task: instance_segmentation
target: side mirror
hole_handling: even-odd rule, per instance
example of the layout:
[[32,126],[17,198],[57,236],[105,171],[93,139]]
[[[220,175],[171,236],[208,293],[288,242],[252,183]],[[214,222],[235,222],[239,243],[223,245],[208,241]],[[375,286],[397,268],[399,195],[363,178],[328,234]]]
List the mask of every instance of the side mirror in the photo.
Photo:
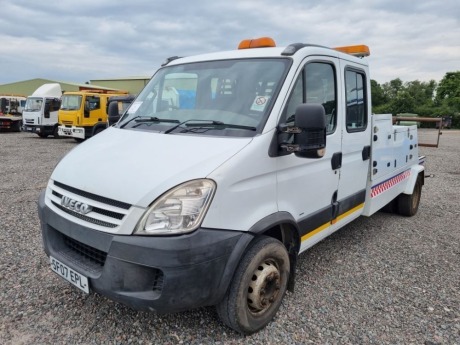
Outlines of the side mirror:
[[118,103],[117,101],[113,101],[109,103],[108,108],[108,118],[109,126],[113,125],[114,124],[119,121],[120,116],[119,112]]
[[280,148],[289,153],[294,152],[296,156],[307,158],[319,158],[324,157],[326,145],[326,119],[324,107],[320,104],[302,104],[297,107],[295,114],[294,126],[280,125],[279,130],[283,133],[290,133],[294,135],[293,142],[291,143],[280,143]]

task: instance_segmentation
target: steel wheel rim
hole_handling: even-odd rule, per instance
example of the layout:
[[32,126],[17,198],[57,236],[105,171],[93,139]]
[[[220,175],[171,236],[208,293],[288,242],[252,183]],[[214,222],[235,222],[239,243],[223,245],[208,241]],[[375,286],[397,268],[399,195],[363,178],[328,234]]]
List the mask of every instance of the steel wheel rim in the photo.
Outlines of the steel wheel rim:
[[281,274],[276,264],[273,260],[265,260],[264,262],[260,263],[254,271],[249,284],[247,294],[247,304],[249,311],[253,314],[260,314],[266,311],[274,304],[278,297],[281,286]]

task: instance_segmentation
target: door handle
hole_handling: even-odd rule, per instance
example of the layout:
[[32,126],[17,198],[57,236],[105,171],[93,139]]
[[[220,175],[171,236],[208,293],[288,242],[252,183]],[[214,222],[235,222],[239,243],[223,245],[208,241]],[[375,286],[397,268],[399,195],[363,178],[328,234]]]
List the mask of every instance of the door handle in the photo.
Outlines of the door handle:
[[342,164],[342,152],[337,152],[333,154],[331,160],[331,164],[332,170],[335,170],[341,168]]
[[365,161],[369,159],[371,154],[371,146],[367,145],[369,146],[364,146],[363,150],[362,151],[362,157],[363,161]]

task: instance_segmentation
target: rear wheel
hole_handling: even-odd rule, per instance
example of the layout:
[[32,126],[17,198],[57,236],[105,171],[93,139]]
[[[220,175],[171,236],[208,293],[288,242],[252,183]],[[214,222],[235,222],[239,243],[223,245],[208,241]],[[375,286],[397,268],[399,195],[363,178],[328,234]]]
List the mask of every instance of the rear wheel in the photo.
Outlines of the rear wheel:
[[409,195],[407,194],[400,194],[398,197],[397,204],[398,214],[409,217],[416,214],[419,206],[421,195],[422,187],[422,183],[420,178],[418,178],[414,187],[413,193]]
[[217,306],[218,315],[225,324],[240,333],[245,334],[251,334],[266,326],[273,318],[279,308],[287,287],[290,271],[290,266],[288,253],[284,245],[279,241],[273,238],[263,236],[256,240],[243,257],[235,273],[234,277],[224,298]]
[[22,121],[15,121],[12,127],[12,130],[15,132],[20,132],[22,127]]
[[382,212],[391,213],[396,213],[397,211],[397,199],[399,198],[395,198],[381,209]]

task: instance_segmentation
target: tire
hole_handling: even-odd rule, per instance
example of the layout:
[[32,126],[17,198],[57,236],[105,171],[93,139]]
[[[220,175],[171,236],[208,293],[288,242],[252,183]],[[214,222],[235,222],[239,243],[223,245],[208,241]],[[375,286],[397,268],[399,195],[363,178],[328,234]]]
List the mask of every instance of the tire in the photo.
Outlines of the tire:
[[387,213],[397,213],[397,198],[395,198],[386,205],[383,207],[382,207],[380,211]]
[[48,134],[41,133],[37,133],[37,135],[41,138],[47,138],[48,136]]
[[409,217],[414,216],[417,212],[419,206],[421,195],[422,187],[422,183],[420,178],[418,178],[414,187],[413,193],[409,195],[407,194],[399,194],[397,202],[397,210],[400,215]]
[[104,130],[106,128],[100,127],[98,127],[94,132],[93,136],[97,135],[98,134]]
[[81,143],[86,140],[84,139],[78,138],[74,138],[74,139],[77,143]]
[[23,121],[16,121],[15,120],[14,125],[12,129],[15,132],[21,132],[22,122]]
[[280,306],[286,291],[290,272],[289,255],[284,245],[279,241],[273,238],[262,236],[254,241],[241,260],[226,294],[223,299],[216,307],[219,316],[223,323],[241,334],[249,335],[265,327],[273,318]]
[[53,136],[56,140],[57,139],[61,138],[59,134],[59,131],[58,126],[55,126],[53,130]]

